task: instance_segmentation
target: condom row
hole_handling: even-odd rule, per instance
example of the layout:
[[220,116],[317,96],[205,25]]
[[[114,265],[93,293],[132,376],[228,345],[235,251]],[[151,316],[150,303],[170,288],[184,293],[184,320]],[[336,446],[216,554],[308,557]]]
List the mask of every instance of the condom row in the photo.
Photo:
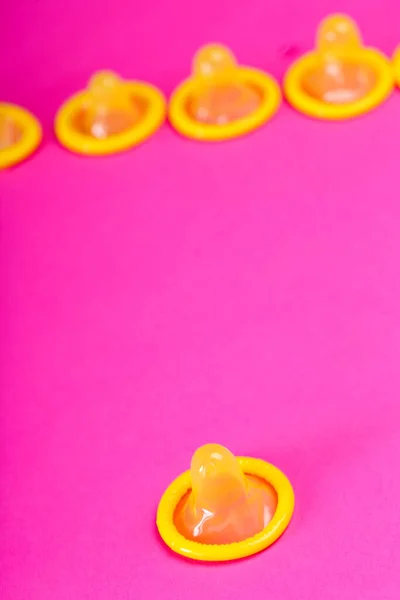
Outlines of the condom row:
[[[230,50],[220,45],[209,45],[200,49],[194,57],[191,76],[176,88],[168,104],[160,91],[148,83],[124,80],[111,72],[99,72],[92,77],[86,90],[77,93],[63,104],[56,115],[55,132],[60,144],[71,151],[82,155],[109,155],[129,149],[145,141],[159,129],[167,117],[178,132],[188,138],[205,141],[220,141],[238,137],[257,129],[273,117],[281,105],[281,89],[272,76],[262,71],[239,65]],[[327,120],[343,120],[367,113],[385,101],[392,92],[395,85],[400,86],[400,47],[395,53],[391,62],[377,50],[364,45],[356,23],[344,15],[331,15],[322,22],[317,31],[315,48],[292,64],[284,79],[283,90],[287,100],[298,111],[311,117]],[[27,111],[14,105],[0,103],[0,169],[11,166],[28,157],[39,146],[42,136],[41,127],[36,118]]]

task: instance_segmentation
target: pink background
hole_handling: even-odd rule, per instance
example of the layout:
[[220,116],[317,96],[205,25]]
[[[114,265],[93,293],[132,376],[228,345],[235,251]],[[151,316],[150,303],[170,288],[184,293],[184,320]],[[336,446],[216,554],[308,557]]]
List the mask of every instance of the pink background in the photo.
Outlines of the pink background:
[[[54,111],[69,94],[82,87],[93,70],[105,67],[158,84],[167,94],[187,74],[192,54],[203,42],[219,40],[232,46],[241,61],[267,69],[280,78],[290,62],[288,56],[311,46],[317,21],[333,9],[346,10],[359,20],[367,41],[391,52],[400,37],[400,8],[397,0],[363,2],[227,0],[133,2],[19,1],[5,7],[0,40],[0,97],[26,105],[43,120],[46,138],[37,156],[0,177],[1,217],[1,421],[0,596],[6,600],[226,600],[265,598],[284,600],[398,600],[400,591],[399,513],[400,205],[400,93],[370,116],[353,122],[333,125],[310,121],[284,105],[272,123],[244,140],[212,146],[183,141],[167,125],[148,143],[124,155],[104,160],[78,158],[58,147],[50,131]],[[266,458],[284,470],[296,488],[296,513],[286,535],[270,550],[246,561],[224,565],[193,564],[172,555],[159,540],[154,525],[157,502],[168,483],[188,466],[193,449],[209,440],[225,444],[236,453]]]

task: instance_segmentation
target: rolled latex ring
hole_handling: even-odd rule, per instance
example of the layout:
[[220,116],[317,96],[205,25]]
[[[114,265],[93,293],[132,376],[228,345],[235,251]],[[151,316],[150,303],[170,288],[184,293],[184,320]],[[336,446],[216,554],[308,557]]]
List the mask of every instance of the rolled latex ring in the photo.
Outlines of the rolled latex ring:
[[[169,105],[169,119],[174,128],[185,137],[200,141],[222,141],[237,138],[256,130],[272,118],[279,109],[281,102],[281,94],[279,86],[273,77],[259,70],[237,65],[233,56],[227,48],[217,45],[209,45],[199,50],[198,55],[205,54],[216,49],[224,59],[220,61],[225,63],[213,78],[208,73],[204,76],[196,72],[176,88],[172,95]],[[217,86],[223,84],[242,84],[256,90],[259,94],[261,99],[258,107],[250,114],[223,124],[206,124],[195,119],[188,109],[188,101],[195,96],[207,86]],[[201,66],[196,68],[201,72]]]
[[89,93],[85,90],[77,93],[64,103],[56,115],[55,124],[55,132],[60,144],[73,152],[80,154],[96,156],[111,155],[128,150],[144,142],[159,129],[165,120],[166,112],[166,103],[163,95],[158,89],[147,83],[127,81],[123,84],[127,91],[147,105],[148,109],[144,118],[125,131],[104,139],[98,139],[85,134],[73,126],[74,119],[81,109]]
[[181,500],[191,488],[190,470],[185,472],[172,482],[163,495],[160,501],[157,512],[157,525],[161,538],[171,550],[178,554],[194,560],[213,562],[229,561],[253,555],[265,549],[275,542],[285,531],[292,517],[294,509],[294,494],[293,489],[289,481],[283,473],[273,465],[259,459],[244,457],[237,457],[244,474],[253,475],[268,482],[274,489],[277,495],[277,507],[273,518],[264,529],[252,537],[239,542],[227,544],[203,544],[185,538],[177,529],[174,523],[174,515],[176,508]]
[[8,103],[0,103],[0,115],[10,119],[20,133],[19,139],[16,142],[0,151],[0,169],[5,169],[13,166],[21,162],[30,156],[38,147],[42,138],[42,129],[38,120],[28,111],[16,105]]
[[[289,69],[285,77],[283,86],[285,95],[290,104],[300,112],[308,116],[324,120],[343,120],[353,118],[369,112],[385,101],[393,91],[394,82],[393,71],[387,58],[376,49],[363,46],[357,27],[353,21],[344,15],[332,15],[321,23],[317,37],[317,48],[313,51],[299,58]],[[363,96],[354,101],[342,103],[330,103],[314,97],[307,92],[304,85],[305,77],[314,71],[321,69],[323,58],[323,51],[326,56],[336,57],[337,64],[348,65],[363,65],[376,74],[376,81],[372,88]],[[329,43],[330,26],[338,28],[335,34],[345,27],[348,28],[349,41],[336,46],[326,47],[326,39]],[[325,47],[320,50],[318,46],[325,43]],[[325,35],[325,41],[320,39]]]
[[398,48],[397,47],[393,56],[393,65],[395,81],[397,87],[400,87],[400,45]]

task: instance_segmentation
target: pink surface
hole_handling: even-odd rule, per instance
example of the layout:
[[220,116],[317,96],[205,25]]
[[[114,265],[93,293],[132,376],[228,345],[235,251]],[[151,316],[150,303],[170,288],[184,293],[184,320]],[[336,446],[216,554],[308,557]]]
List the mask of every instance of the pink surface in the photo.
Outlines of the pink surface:
[[[332,8],[346,9],[359,19],[367,40],[390,52],[400,37],[399,2],[325,1],[266,3],[261,0],[203,2],[197,9],[187,2],[131,3],[58,3],[40,0],[9,3],[2,26],[1,55],[15,47],[13,59],[0,65],[1,97],[27,105],[45,122],[46,140],[35,158],[0,177],[1,217],[1,563],[0,596],[6,600],[191,600],[262,598],[286,600],[398,600],[400,588],[399,513],[400,203],[400,94],[369,116],[352,123],[332,125],[308,121],[285,105],[272,123],[247,139],[213,147],[183,141],[166,126],[149,143],[125,155],[105,160],[81,159],[59,149],[48,130],[59,102],[84,83],[94,68],[107,67],[154,82],[168,93],[187,72],[192,52],[203,42],[217,39],[232,45],[242,61],[265,67],[280,78],[289,62],[284,49],[310,46],[317,21]],[[248,561],[217,566],[193,564],[175,557],[159,542],[154,523],[158,499],[168,483],[188,465],[194,448],[207,441],[221,442],[237,453],[263,457],[285,470],[295,487],[297,507],[290,529],[274,547]]]

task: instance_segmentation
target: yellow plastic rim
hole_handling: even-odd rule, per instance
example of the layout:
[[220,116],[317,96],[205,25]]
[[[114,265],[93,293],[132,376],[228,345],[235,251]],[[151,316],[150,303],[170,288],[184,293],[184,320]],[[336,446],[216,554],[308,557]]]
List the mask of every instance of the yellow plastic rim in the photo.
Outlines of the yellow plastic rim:
[[160,501],[157,512],[157,527],[161,537],[168,547],[178,554],[194,560],[214,562],[226,561],[243,558],[260,552],[272,544],[283,534],[291,519],[294,509],[294,494],[292,486],[284,474],[274,466],[259,459],[244,457],[238,457],[241,468],[247,474],[256,476],[268,482],[275,490],[278,499],[276,511],[270,523],[260,532],[256,535],[240,542],[222,545],[203,544],[186,539],[175,527],[173,519],[176,507],[181,499],[191,488],[191,482],[190,471],[187,471],[174,480],[164,493]]
[[65,147],[75,153],[86,155],[108,155],[118,153],[129,149],[143,142],[159,129],[165,120],[166,114],[166,101],[161,92],[150,84],[132,81],[123,84],[130,90],[131,94],[147,102],[149,106],[144,118],[128,130],[105,139],[99,140],[78,131],[72,125],[73,119],[81,108],[88,95],[88,91],[83,91],[76,94],[64,103],[57,113],[55,121],[55,133],[60,143]]
[[302,57],[290,67],[285,77],[283,86],[285,95],[289,103],[300,112],[308,116],[324,120],[343,120],[356,117],[369,112],[385,101],[393,91],[394,83],[393,71],[389,61],[385,56],[376,50],[370,49],[363,49],[362,54],[363,62],[375,70],[378,75],[376,86],[366,95],[355,102],[341,105],[329,104],[312,97],[305,92],[302,85],[304,75],[320,65],[318,54],[312,52]]
[[5,149],[0,150],[0,169],[5,169],[21,162],[29,156],[36,150],[40,143],[42,138],[42,130],[39,121],[28,111],[16,105],[7,103],[0,103],[0,113],[9,117],[21,131],[21,137],[15,144]]
[[399,86],[400,88],[400,47],[397,47],[393,56],[393,66],[395,82],[398,88]]
[[196,78],[189,78],[176,88],[170,100],[169,109],[169,119],[174,128],[185,137],[201,141],[221,141],[236,138],[255,130],[273,117],[279,109],[282,100],[280,89],[276,81],[270,76],[258,70],[240,67],[235,74],[235,80],[252,85],[260,90],[262,97],[262,101],[259,107],[251,114],[243,118],[233,122],[221,125],[210,125],[201,123],[192,118],[187,110],[187,104],[188,98],[196,93],[202,85]]

